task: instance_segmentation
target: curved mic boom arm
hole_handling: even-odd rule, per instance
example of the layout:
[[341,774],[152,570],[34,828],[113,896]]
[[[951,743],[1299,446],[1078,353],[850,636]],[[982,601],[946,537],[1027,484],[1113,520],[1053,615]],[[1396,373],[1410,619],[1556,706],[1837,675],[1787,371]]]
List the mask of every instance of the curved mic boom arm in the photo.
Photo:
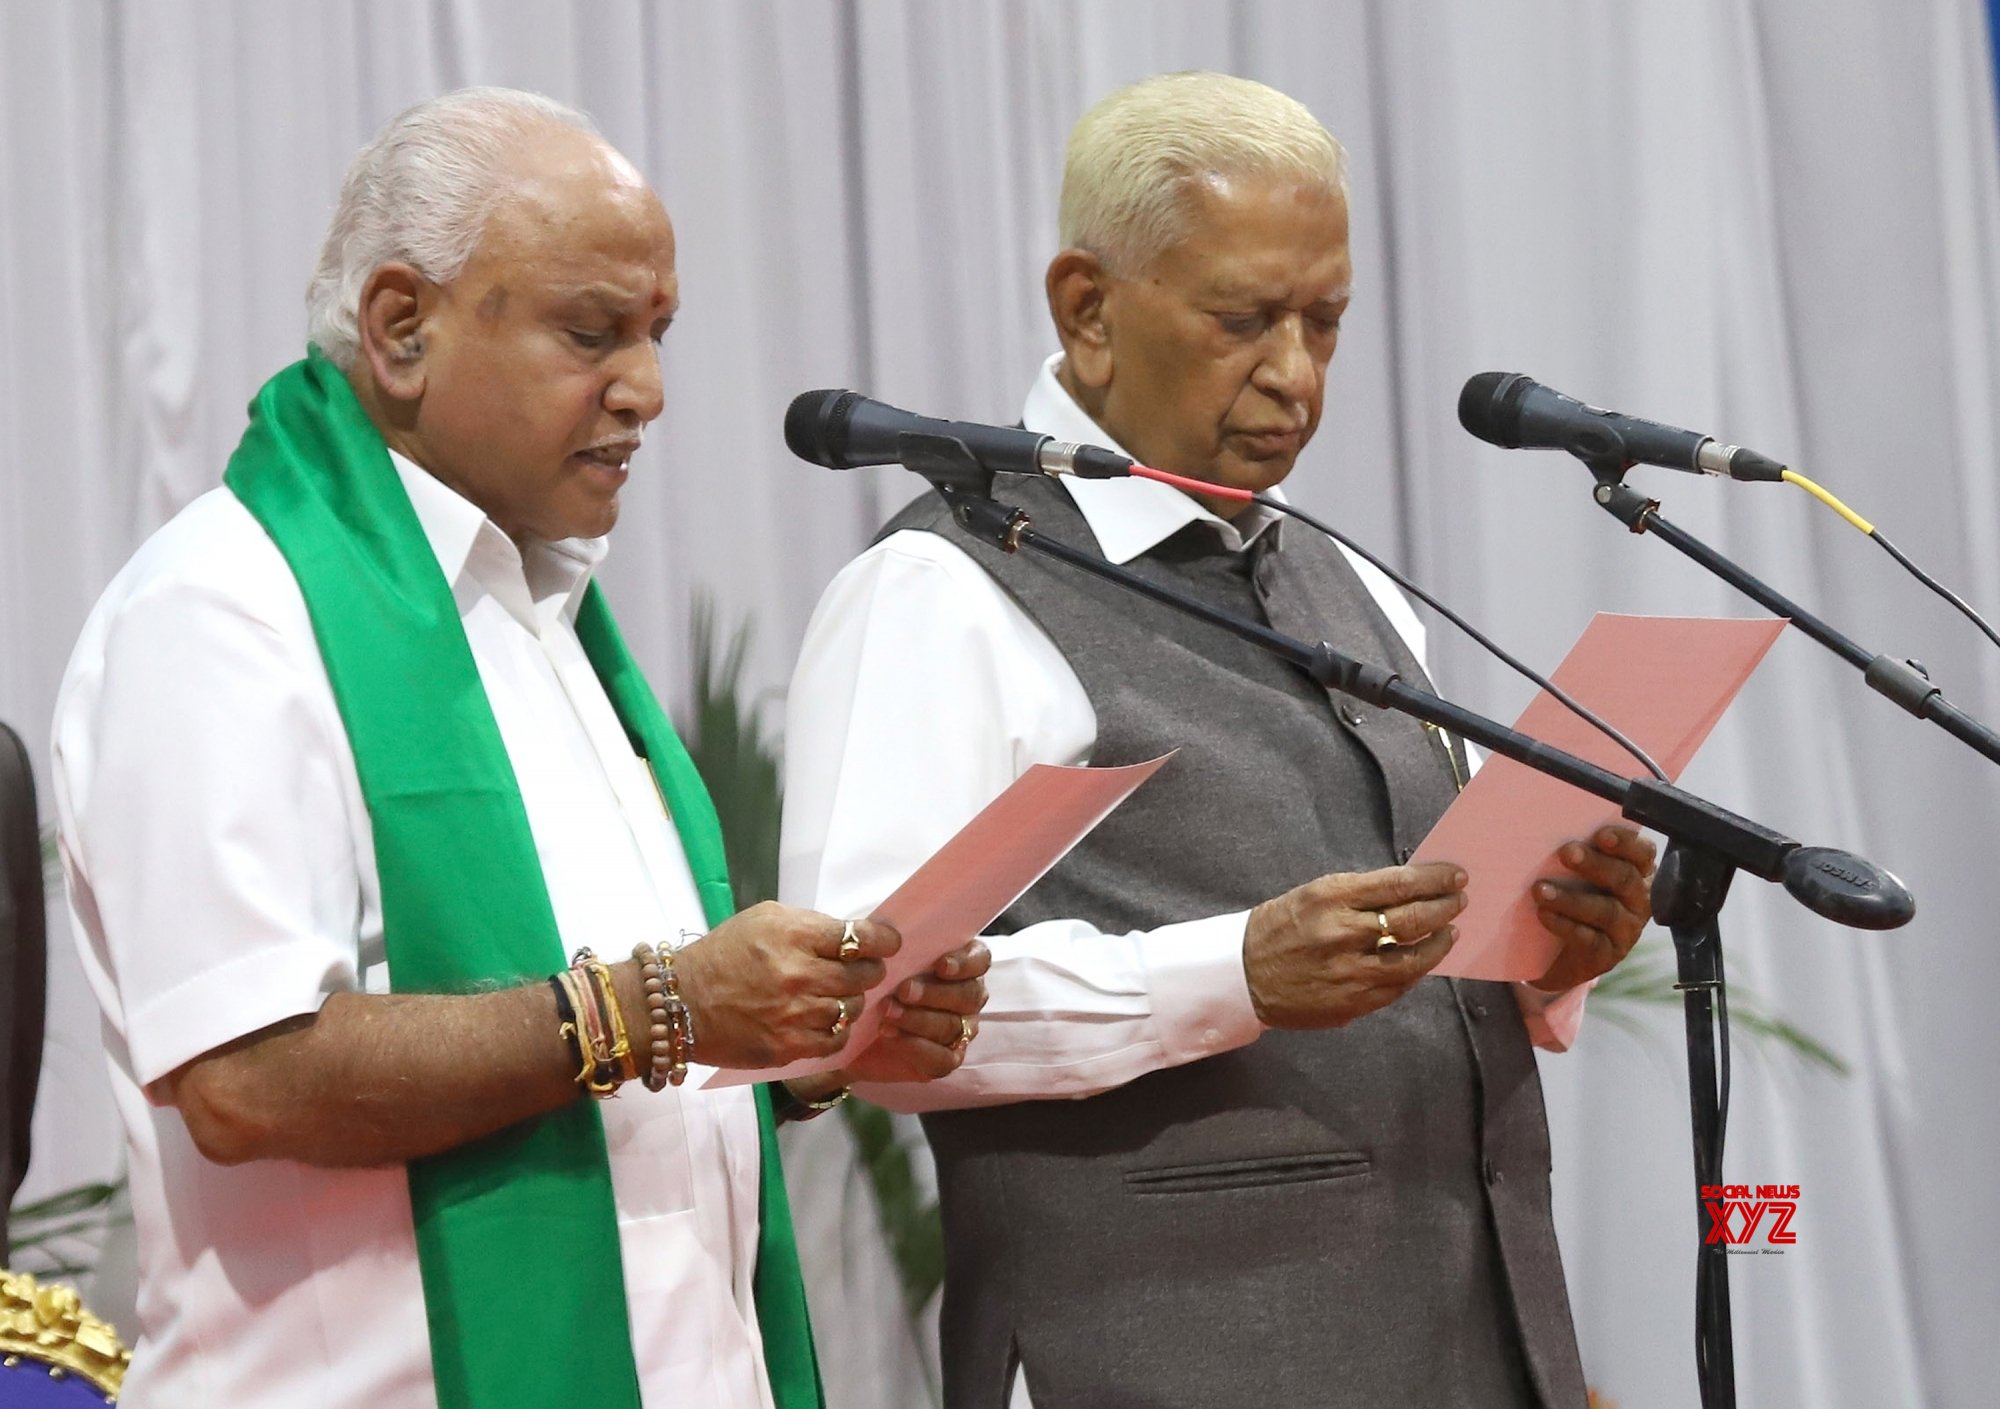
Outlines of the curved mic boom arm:
[[934,483],[967,533],[1008,553],[1029,548],[1216,626],[1302,668],[1324,686],[1444,728],[1495,752],[1618,805],[1625,817],[1765,880],[1779,882],[1808,909],[1845,926],[1874,929],[1899,928],[1914,916],[1915,898],[1892,873],[1850,853],[1805,845],[1677,787],[1646,779],[1628,779],[1404,682],[1397,674],[1342,654],[1323,642],[1312,645],[1148,580],[1034,530],[1026,513],[984,496],[978,462],[962,444],[946,436],[908,436],[904,464]]

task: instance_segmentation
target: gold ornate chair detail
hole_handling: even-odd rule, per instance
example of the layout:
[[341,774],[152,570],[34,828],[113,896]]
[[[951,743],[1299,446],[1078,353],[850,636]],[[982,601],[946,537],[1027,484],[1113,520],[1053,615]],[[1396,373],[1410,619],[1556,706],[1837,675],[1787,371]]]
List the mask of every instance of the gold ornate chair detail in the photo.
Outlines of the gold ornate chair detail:
[[[28,1123],[37,1083],[43,1032],[45,918],[41,859],[32,776],[19,736],[0,724],[0,1259],[6,1255],[7,1208],[25,1173],[28,1154]],[[129,1357],[112,1328],[86,1311],[74,1290],[0,1268],[0,1409],[63,1409],[67,1406],[100,1406],[116,1400]]]
[[130,1356],[111,1327],[85,1310],[75,1290],[63,1285],[40,1285],[33,1276],[0,1271],[0,1405],[8,1409],[82,1409],[116,1402]]

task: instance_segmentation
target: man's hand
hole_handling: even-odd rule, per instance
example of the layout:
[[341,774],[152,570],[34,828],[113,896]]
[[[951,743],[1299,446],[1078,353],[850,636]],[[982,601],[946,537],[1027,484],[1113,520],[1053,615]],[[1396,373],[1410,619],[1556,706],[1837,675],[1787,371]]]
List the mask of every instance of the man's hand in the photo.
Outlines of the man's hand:
[[761,1068],[837,1053],[846,1043],[848,1026],[861,1012],[863,994],[885,977],[882,959],[898,951],[901,937],[891,927],[870,921],[853,922],[860,950],[849,960],[839,958],[844,924],[825,915],[766,902],[741,912],[675,955],[678,988],[689,1009],[696,1040],[694,1056],[701,1063],[718,1067]]
[[978,1027],[976,1016],[987,1002],[983,978],[992,963],[987,946],[976,940],[939,960],[930,972],[905,980],[881,1006],[884,1023],[878,1038],[852,1060],[840,1074],[843,1084],[936,1080],[957,1070]]
[[1542,925],[1562,943],[1555,961],[1533,985],[1548,992],[1560,992],[1609,972],[1628,954],[1651,917],[1650,884],[1656,853],[1652,842],[1627,826],[1609,825],[1599,829],[1588,842],[1571,841],[1561,845],[1556,855],[1574,877],[1536,881],[1532,894]]
[[[1448,923],[1464,909],[1466,874],[1453,863],[1431,863],[1324,876],[1262,904],[1252,911],[1245,935],[1244,962],[1255,1013],[1268,1027],[1321,1028],[1341,1026],[1398,999],[1445,956],[1457,936]],[[1378,915],[1386,918],[1395,946],[1379,947],[1384,931]]]

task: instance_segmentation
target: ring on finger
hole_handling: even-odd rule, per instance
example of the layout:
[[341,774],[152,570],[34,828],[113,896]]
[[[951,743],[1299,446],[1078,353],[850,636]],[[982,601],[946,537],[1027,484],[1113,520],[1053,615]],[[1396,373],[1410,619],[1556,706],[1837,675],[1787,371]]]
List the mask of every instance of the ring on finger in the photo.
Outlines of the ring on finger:
[[832,1035],[838,1036],[844,1034],[852,1023],[854,1015],[850,1013],[847,997],[837,999],[837,1015],[830,1028]]
[[976,1026],[972,1018],[960,1014],[959,1019],[960,1030],[958,1037],[951,1043],[951,1050],[962,1055],[966,1051],[976,1032]]
[[851,961],[859,956],[861,949],[861,944],[856,931],[856,921],[848,920],[844,924],[837,957],[843,962]]
[[1379,932],[1375,947],[1378,952],[1397,946],[1398,940],[1391,928],[1389,920],[1385,911],[1378,911],[1375,916],[1378,922]]

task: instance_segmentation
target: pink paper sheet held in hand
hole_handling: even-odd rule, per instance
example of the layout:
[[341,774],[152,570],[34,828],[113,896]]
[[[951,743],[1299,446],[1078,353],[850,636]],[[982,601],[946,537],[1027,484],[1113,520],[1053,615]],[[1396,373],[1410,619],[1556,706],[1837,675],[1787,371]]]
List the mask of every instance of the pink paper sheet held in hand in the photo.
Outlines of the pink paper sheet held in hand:
[[941,958],[974,938],[1174,755],[1170,753],[1142,763],[1118,767],[1033,765],[948,841],[868,917],[895,926],[903,941],[900,950],[886,962],[886,977],[871,992],[842,1052],[826,1059],[808,1059],[765,1071],[718,1070],[702,1085],[725,1086],[793,1078],[838,1068],[873,1042],[880,1026],[879,1002],[906,979],[931,968]]
[[[1540,925],[1529,890],[1537,878],[1570,874],[1555,857],[1556,848],[1618,818],[1617,806],[1502,757],[1490,757],[1416,851],[1414,861],[1456,861],[1470,876],[1467,908],[1455,923],[1460,937],[1435,974],[1483,979],[1524,980],[1538,978],[1553,960],[1558,942]],[[1787,623],[1779,619],[1744,620],[1644,617],[1597,613],[1552,677],[1554,682],[1633,740],[1677,779]],[[1628,778],[1645,775],[1636,759],[1545,692],[1539,692],[1515,724],[1515,729]]]

